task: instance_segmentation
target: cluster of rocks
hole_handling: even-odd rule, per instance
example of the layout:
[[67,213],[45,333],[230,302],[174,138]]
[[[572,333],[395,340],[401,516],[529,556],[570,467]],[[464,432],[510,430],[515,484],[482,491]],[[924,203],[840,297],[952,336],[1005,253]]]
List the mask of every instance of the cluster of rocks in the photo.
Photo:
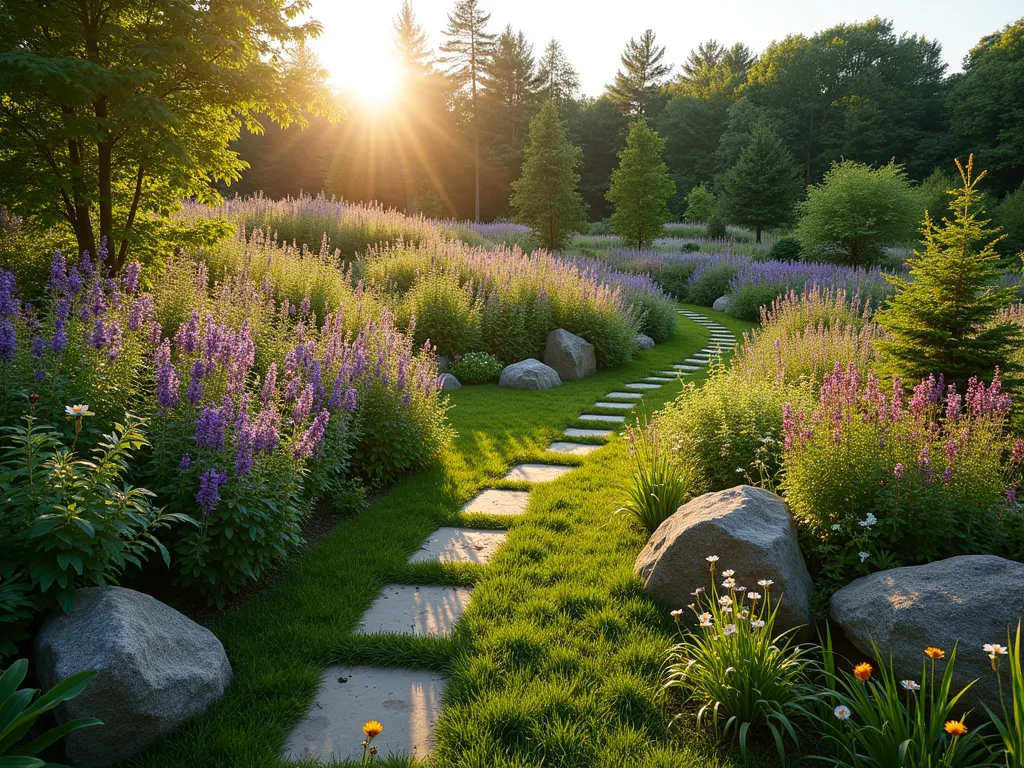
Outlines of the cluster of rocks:
[[[830,620],[867,659],[875,656],[874,642],[883,660],[891,659],[898,679],[921,679],[925,646],[940,647],[948,656],[957,648],[953,686],[957,690],[976,680],[964,698],[967,706],[999,706],[998,683],[982,646],[993,643],[1004,644],[1024,614],[1024,564],[993,556],[958,556],[924,565],[890,569],[857,579],[834,594],[830,604]],[[738,578],[750,580],[771,579],[772,596],[780,599],[775,631],[800,628],[804,639],[815,639],[810,601],[813,584],[799,547],[796,531],[783,499],[763,489],[743,486],[703,495],[683,505],[655,531],[635,562],[635,571],[644,582],[646,591],[673,610],[692,601],[691,593],[711,580],[707,555],[719,555],[718,567],[734,569]]]

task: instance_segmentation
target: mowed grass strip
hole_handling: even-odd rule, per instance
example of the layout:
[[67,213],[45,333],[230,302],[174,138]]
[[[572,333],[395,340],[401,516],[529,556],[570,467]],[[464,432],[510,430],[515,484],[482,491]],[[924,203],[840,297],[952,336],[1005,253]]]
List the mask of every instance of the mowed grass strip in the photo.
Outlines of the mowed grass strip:
[[[451,677],[432,766],[526,766],[717,765],[718,758],[694,739],[666,740],[667,712],[658,694],[661,660],[673,626],[662,610],[644,597],[631,566],[645,538],[613,515],[629,475],[625,444],[619,439],[584,458],[547,453],[544,449],[597,400],[651,370],[685,358],[705,344],[707,330],[682,318],[672,339],[639,356],[629,365],[542,393],[505,390],[491,384],[453,392],[451,421],[459,435],[437,465],[401,480],[380,501],[293,559],[273,590],[228,614],[211,627],[226,646],[235,677],[225,697],[212,709],[127,765],[143,768],[261,768],[283,765],[278,756],[288,735],[311,706],[324,669],[332,664],[357,663],[442,669]],[[390,583],[472,585],[475,592],[459,633],[447,639],[352,634],[380,588]],[[489,565],[406,563],[433,530],[447,524],[509,529],[508,540]],[[460,507],[484,487],[530,488],[500,480],[512,465],[526,461],[581,465],[565,478],[533,486],[530,504],[523,516],[461,515]],[[675,382],[646,392],[634,415],[652,412],[680,393]],[[699,308],[739,332],[752,326]],[[407,760],[378,761],[379,765],[407,765]]]

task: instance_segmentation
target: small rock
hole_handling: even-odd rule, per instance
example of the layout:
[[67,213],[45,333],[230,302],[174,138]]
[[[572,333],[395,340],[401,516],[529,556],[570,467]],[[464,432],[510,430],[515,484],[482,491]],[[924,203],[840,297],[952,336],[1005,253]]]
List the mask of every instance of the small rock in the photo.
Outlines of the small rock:
[[730,302],[730,298],[727,296],[722,296],[715,300],[712,306],[713,310],[721,312],[727,312]]
[[[892,658],[898,679],[920,679],[925,647],[934,646],[945,651],[948,659],[955,643],[959,643],[952,682],[954,693],[973,680],[978,680],[964,696],[968,707],[977,707],[981,701],[999,711],[999,689],[988,656],[981,648],[986,644],[1007,644],[1008,629],[1015,632],[1024,610],[1024,564],[995,556],[973,555],[954,557],[926,564],[882,571],[857,579],[834,594],[830,606],[831,617],[843,630],[850,641],[866,656],[873,657],[872,638],[877,643],[883,658]],[[937,663],[937,673],[944,668],[945,660]]]
[[548,334],[544,352],[544,363],[554,369],[563,380],[577,380],[585,378],[596,373],[596,359],[593,345],[582,338],[562,329],[555,329]]
[[453,391],[461,389],[462,385],[454,375],[450,373],[443,373],[439,378],[441,391]]
[[770,587],[773,600],[779,600],[775,628],[779,631],[811,624],[810,596],[813,584],[798,545],[797,534],[783,500],[766,490],[749,486],[739,486],[728,490],[702,495],[685,504],[659,526],[637,558],[634,569],[644,582],[646,592],[675,610],[691,601],[690,594],[698,587],[710,587],[708,556],[717,555],[715,579],[719,583],[721,570],[734,569],[738,583],[759,592],[758,580],[769,579],[775,582]]
[[642,350],[649,350],[655,347],[655,341],[650,337],[642,333],[636,335],[635,340],[637,347]]
[[75,731],[66,738],[67,757],[77,766],[100,768],[127,759],[200,713],[222,697],[233,672],[220,642],[213,633],[148,595],[120,587],[90,587],[76,591],[76,607],[70,616],[56,610],[45,622],[35,641],[36,669],[42,687],[47,689],[73,674],[90,668],[98,672],[83,693],[55,709],[59,723],[83,716],[102,719],[104,726]]
[[520,362],[512,364],[504,368],[500,375],[499,386],[509,388],[528,390],[547,390],[561,385],[562,381],[557,371],[535,359],[531,358]]

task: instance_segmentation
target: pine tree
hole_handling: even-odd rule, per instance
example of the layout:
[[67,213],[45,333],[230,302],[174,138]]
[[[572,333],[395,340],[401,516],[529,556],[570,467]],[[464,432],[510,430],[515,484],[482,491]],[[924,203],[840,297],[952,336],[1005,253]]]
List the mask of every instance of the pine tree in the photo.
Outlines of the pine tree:
[[514,182],[511,203],[517,221],[532,227],[543,247],[553,251],[565,246],[573,232],[583,231],[586,221],[585,206],[578,188],[580,177],[577,169],[582,157],[582,151],[567,140],[556,106],[552,100],[547,100],[530,124],[529,142],[525,152],[520,179]]
[[485,89],[484,95],[501,138],[499,151],[501,155],[516,154],[521,148],[523,143],[532,105],[539,85],[532,45],[526,39],[522,31],[515,33],[508,25],[500,36],[481,77]]
[[997,229],[988,227],[977,186],[986,173],[973,177],[973,155],[965,168],[957,161],[962,183],[949,207],[954,216],[937,223],[927,213],[922,228],[924,249],[908,260],[911,281],[887,276],[897,291],[877,320],[894,338],[876,343],[887,366],[909,383],[940,372],[949,383],[965,385],[971,376],[991,377],[998,365],[1003,372],[1014,374],[1022,369],[1011,360],[1011,354],[1024,339],[1020,328],[1016,324],[998,321],[999,312],[1015,301],[1015,290],[999,287],[1000,276]]
[[410,0],[405,0],[393,22],[392,45],[405,79],[427,75],[433,71],[433,54],[428,44],[427,36],[421,25],[417,21]]
[[789,151],[770,125],[763,122],[756,125],[752,133],[750,142],[740,154],[735,164],[722,177],[720,200],[723,214],[729,222],[754,228],[756,232],[756,242],[760,244],[762,229],[777,226],[790,220],[794,205],[801,191],[798,167]]
[[539,94],[544,98],[553,100],[557,106],[561,106],[575,97],[580,85],[579,74],[573,67],[566,56],[561,44],[553,37],[546,47],[538,66]]
[[642,118],[631,127],[626,146],[619,154],[620,166],[613,172],[607,198],[614,208],[611,220],[614,231],[633,247],[639,249],[649,245],[662,233],[664,225],[671,216],[666,202],[675,194],[675,185],[662,158],[665,141],[648,127]]
[[614,82],[608,89],[608,95],[624,115],[641,118],[646,115],[651,102],[659,90],[662,83],[671,70],[670,66],[662,63],[665,53],[665,48],[656,46],[654,31],[649,29],[644,32],[639,41],[631,38],[620,57],[622,67],[616,74]]
[[480,9],[477,0],[457,0],[454,10],[448,16],[448,26],[444,33],[449,38],[441,47],[441,51],[449,55],[441,61],[450,65],[448,72],[460,89],[469,91],[472,121],[474,161],[475,221],[480,221],[480,150],[478,112],[478,88],[482,73],[494,49],[495,36],[484,30],[491,16]]

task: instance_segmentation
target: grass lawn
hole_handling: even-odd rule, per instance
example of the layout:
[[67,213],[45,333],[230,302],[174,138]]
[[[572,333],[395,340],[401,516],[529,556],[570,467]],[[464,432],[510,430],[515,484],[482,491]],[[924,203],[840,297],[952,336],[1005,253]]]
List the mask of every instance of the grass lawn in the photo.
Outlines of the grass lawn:
[[[665,728],[672,716],[660,691],[661,665],[674,626],[664,610],[645,597],[631,567],[646,538],[614,515],[629,473],[624,441],[617,439],[583,459],[544,451],[566,426],[597,426],[575,420],[605,394],[686,358],[705,344],[707,331],[683,320],[672,339],[641,355],[629,365],[542,393],[500,389],[496,386],[467,387],[452,394],[451,422],[459,434],[438,465],[403,479],[372,508],[345,522],[290,564],[285,576],[269,593],[233,611],[213,626],[234,665],[234,682],[215,708],[128,765],[150,768],[274,767],[289,732],[308,710],[326,665],[357,663],[442,669],[450,677],[432,766],[460,767],[591,766],[729,766],[731,757],[715,752],[707,735]],[[474,585],[473,599],[456,635],[449,639],[352,635],[353,630],[381,587],[391,583]],[[523,460],[581,465],[579,470],[553,482],[534,487],[527,513],[513,519],[459,514],[459,507],[484,487],[527,487],[499,480],[510,466]],[[434,529],[447,524],[510,529],[506,543],[488,565],[407,564],[407,559]],[[650,413],[679,393],[678,383],[646,392],[642,405]],[[740,333],[752,326],[704,308],[694,308]],[[408,765],[408,760],[379,760],[378,765]]]

